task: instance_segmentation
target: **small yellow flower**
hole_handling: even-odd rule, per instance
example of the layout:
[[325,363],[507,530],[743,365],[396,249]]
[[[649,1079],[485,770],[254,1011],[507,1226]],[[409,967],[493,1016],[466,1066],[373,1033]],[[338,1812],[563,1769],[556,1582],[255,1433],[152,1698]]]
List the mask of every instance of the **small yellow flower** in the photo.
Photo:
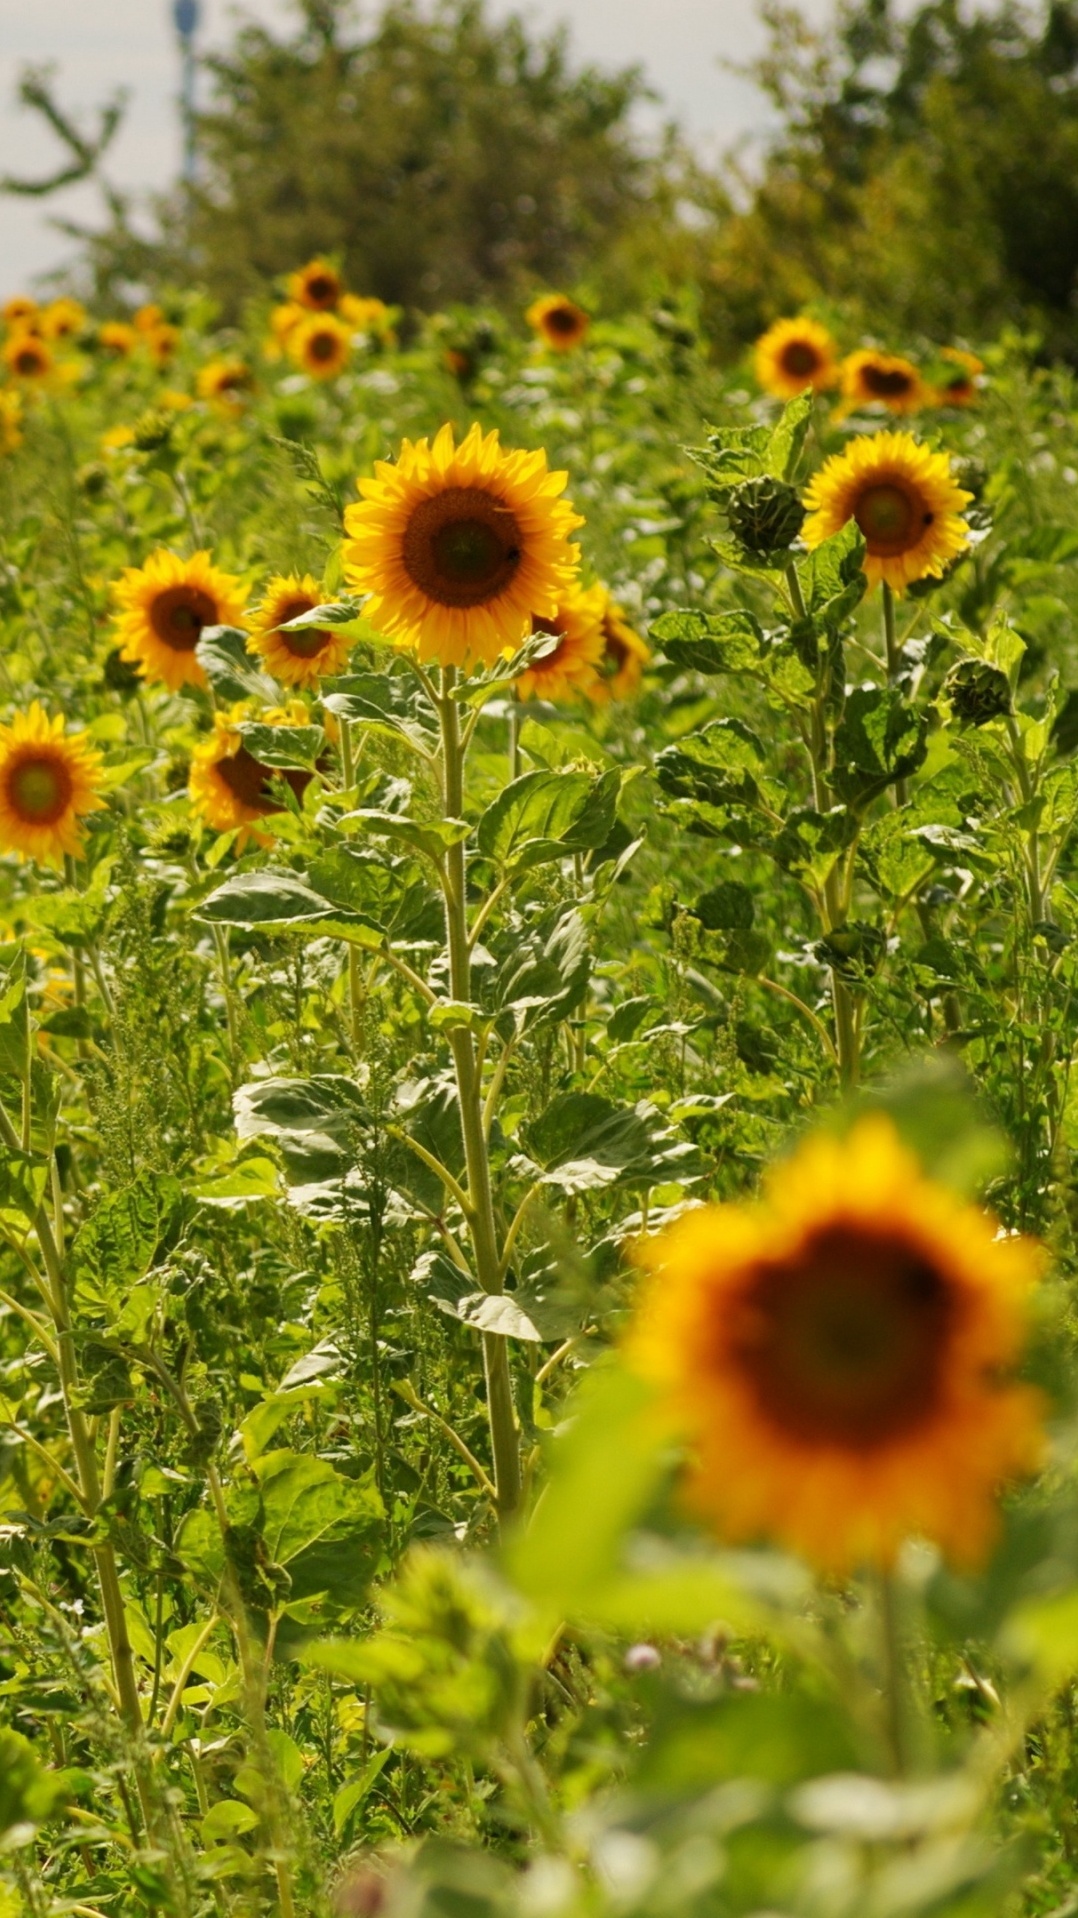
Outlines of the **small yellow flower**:
[[823,326],[807,318],[777,320],[757,341],[754,354],[754,366],[757,382],[764,391],[782,399],[792,399],[806,389],[823,391],[837,383],[838,363],[834,339]]
[[341,295],[338,307],[339,314],[353,332],[361,332],[386,342],[391,341],[393,337],[389,307],[376,297],[363,297],[348,293]]
[[583,521],[562,498],[568,475],[549,471],[545,452],[503,451],[496,430],[484,435],[476,424],[457,448],[451,424],[445,424],[433,441],[403,442],[397,463],[376,462],[374,478],[359,480],[361,500],[345,509],[344,573],[349,586],[371,595],[364,611],[374,628],[400,645],[416,648],[422,660],[458,665],[471,661],[491,662],[520,644],[534,617],[553,619],[562,595],[574,584],[578,555],[568,536]]
[[309,314],[289,332],[286,347],[291,357],[313,378],[324,381],[335,378],[347,365],[351,352],[351,333],[348,327],[332,312]]
[[[248,830],[282,808],[271,792],[271,781],[276,777],[283,779],[300,799],[311,778],[309,770],[269,768],[256,759],[245,746],[237,724],[249,715],[247,706],[239,706],[228,715],[215,713],[213,733],[194,750],[189,779],[189,796],[194,813],[215,832],[242,829],[241,844],[250,837],[264,844],[271,835],[263,831]],[[273,709],[257,715],[261,724],[301,725],[309,722],[303,702],[294,702],[287,707]]]
[[39,863],[61,864],[65,854],[76,857],[83,844],[82,817],[102,806],[101,789],[102,763],[99,754],[82,735],[66,735],[63,716],[51,719],[36,700],[25,713],[17,713],[10,724],[0,726],[0,849],[25,855]]
[[10,298],[0,309],[0,317],[9,329],[18,330],[25,328],[29,323],[37,321],[40,311],[38,303],[29,296],[17,295]]
[[55,358],[49,345],[34,333],[16,332],[6,341],[2,350],[3,362],[10,376],[17,381],[30,385],[48,383],[55,370]]
[[143,331],[142,337],[151,358],[160,366],[166,366],[174,359],[181,341],[180,329],[164,321],[155,327]]
[[934,394],[937,404],[965,407],[975,404],[980,394],[980,382],[985,370],[983,362],[975,355],[957,348],[942,348],[940,355],[941,359],[950,363],[954,367],[953,375],[949,372],[936,384]]
[[108,454],[120,451],[134,443],[135,435],[132,426],[125,424],[119,424],[106,430],[100,437],[99,444],[102,452]]
[[339,273],[325,259],[317,258],[291,275],[287,284],[288,297],[308,310],[323,311],[336,307],[343,291],[343,284]]
[[199,397],[217,406],[220,410],[235,413],[240,411],[244,402],[254,389],[254,377],[246,363],[236,358],[219,358],[210,361],[199,370],[196,383]]
[[139,333],[146,334],[153,333],[162,325],[166,323],[166,316],[163,308],[158,303],[148,303],[139,307],[133,315],[133,325]]
[[552,616],[532,618],[532,632],[561,636],[553,650],[522,673],[516,685],[520,699],[544,698],[556,703],[584,697],[598,698],[600,690],[599,674],[605,652],[604,618],[608,596],[602,585],[588,589],[574,588],[562,594]]
[[931,392],[924,382],[917,368],[908,359],[868,349],[853,353],[843,362],[841,372],[841,391],[845,411],[864,405],[879,405],[896,414],[907,414],[918,410],[931,403]]
[[952,1562],[968,1567],[983,1561],[996,1529],[995,1495],[1006,1481],[1037,1466],[1043,1449],[1040,1396],[1007,1377],[1022,1355],[1030,1295],[1040,1272],[1040,1251],[1029,1241],[1001,1236],[991,1218],[926,1178],[887,1117],[862,1119],[845,1140],[818,1135],[771,1172],[762,1204],[701,1207],[647,1244],[640,1257],[651,1273],[628,1349],[631,1364],[658,1385],[671,1419],[692,1445],[692,1502],[730,1540],[776,1539],[830,1572],[891,1563],[904,1539],[915,1534],[935,1542]]
[[160,408],[180,412],[188,410],[194,403],[189,395],[180,390],[171,388],[162,388],[157,397],[157,404]]
[[584,310],[564,295],[552,294],[537,298],[527,310],[525,317],[527,322],[551,350],[563,353],[571,351],[582,343],[590,329],[590,317]]
[[272,308],[269,317],[269,334],[262,347],[264,357],[272,361],[280,360],[287,348],[290,336],[306,316],[308,310],[297,301],[289,301]]
[[101,349],[116,359],[128,358],[133,353],[138,343],[138,334],[133,326],[125,322],[111,321],[102,324],[98,330],[98,343]]
[[321,678],[340,673],[346,668],[353,642],[337,628],[309,628],[292,632],[279,631],[281,626],[322,604],[322,596],[312,575],[276,576],[269,581],[263,603],[249,619],[250,634],[248,650],[262,659],[270,673],[285,685],[302,687],[315,685]]
[[87,321],[86,311],[80,302],[72,298],[64,297],[51,302],[40,314],[40,324],[42,336],[51,341],[70,339],[79,335],[85,328]]
[[909,432],[889,431],[853,439],[842,453],[829,458],[813,478],[803,499],[810,514],[801,535],[811,550],[854,520],[865,538],[867,550],[862,568],[871,586],[884,581],[899,594],[913,581],[942,575],[952,561],[968,547],[968,529],[960,514],[973,497],[956,483],[948,456],[921,445]]
[[624,700],[635,696],[651,656],[646,644],[630,625],[622,609],[603,587],[604,601],[602,620],[603,651],[597,685],[589,690],[589,697],[597,703],[605,704],[611,700]]
[[144,678],[175,690],[185,685],[205,686],[206,677],[195,650],[204,627],[218,625],[241,626],[246,610],[240,580],[215,568],[207,551],[197,552],[187,561],[162,548],[151,555],[142,568],[126,568],[114,591],[119,610],[115,633],[124,659],[137,664]]

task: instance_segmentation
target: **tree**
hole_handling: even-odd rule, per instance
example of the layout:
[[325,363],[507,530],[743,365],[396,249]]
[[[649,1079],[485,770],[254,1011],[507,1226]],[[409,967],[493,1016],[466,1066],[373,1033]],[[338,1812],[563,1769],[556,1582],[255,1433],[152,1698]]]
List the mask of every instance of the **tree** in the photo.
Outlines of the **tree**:
[[820,296],[844,302],[865,325],[940,335],[955,331],[982,336],[1009,322],[1040,327],[1054,350],[1076,353],[1075,300],[1078,289],[1078,10],[1071,0],[1055,0],[1033,12],[1007,1],[991,10],[966,14],[955,0],[930,0],[909,17],[898,18],[891,0],[847,0],[831,34],[813,35],[788,5],[764,7],[771,43],[755,74],[781,115],[783,126],[745,211],[723,222],[711,256],[709,308],[714,329],[731,341],[749,336],[779,311]]
[[204,282],[231,313],[245,295],[318,251],[338,255],[355,290],[417,307],[502,296],[538,282],[570,282],[630,225],[646,204],[653,170],[630,131],[629,114],[645,90],[635,68],[608,75],[570,66],[564,32],[537,41],[518,18],[492,23],[481,0],[439,0],[431,13],[409,0],[391,0],[369,31],[358,30],[349,0],[299,0],[296,31],[283,39],[256,25],[244,25],[229,51],[208,61],[212,104],[199,118],[200,183],[188,199],[176,196],[161,222],[162,238],[141,268]]

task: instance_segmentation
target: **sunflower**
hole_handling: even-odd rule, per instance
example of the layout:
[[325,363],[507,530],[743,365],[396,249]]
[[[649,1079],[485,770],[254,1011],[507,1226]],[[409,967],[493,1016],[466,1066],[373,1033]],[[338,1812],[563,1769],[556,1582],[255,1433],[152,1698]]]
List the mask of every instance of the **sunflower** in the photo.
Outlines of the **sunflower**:
[[[310,771],[266,767],[249,752],[238,729],[240,720],[248,716],[246,706],[239,706],[229,715],[215,713],[213,734],[194,750],[189,779],[189,796],[193,810],[202,821],[217,833],[242,828],[244,840],[248,835],[246,829],[282,808],[270,789],[273,778],[283,778],[299,799],[311,779]],[[260,723],[291,725],[308,723],[308,715],[301,701],[259,714]],[[257,832],[250,835],[264,844],[267,835]]]
[[310,310],[323,311],[335,308],[343,293],[343,284],[339,274],[325,259],[317,258],[289,277],[287,288],[290,299]]
[[600,676],[596,686],[588,689],[589,696],[597,703],[630,698],[637,692],[651,655],[644,641],[629,624],[626,615],[605,588],[601,588],[604,598],[602,618],[603,653],[599,669]]
[[853,439],[841,454],[831,456],[811,481],[803,500],[810,513],[801,534],[811,550],[855,519],[868,547],[862,568],[871,586],[884,581],[897,593],[916,580],[942,576],[948,566],[968,545],[968,528],[959,514],[973,496],[956,483],[948,454],[930,451],[907,432],[885,432]]
[[215,359],[206,363],[199,371],[196,384],[199,397],[209,401],[225,411],[238,412],[254,385],[253,375],[246,363],[238,359]]
[[528,323],[548,347],[557,352],[568,352],[582,343],[590,327],[590,317],[585,311],[566,296],[551,294],[536,299],[524,315]]
[[55,358],[48,344],[34,333],[16,332],[5,343],[2,352],[3,362],[11,378],[30,384],[46,383],[55,370]]
[[338,308],[340,316],[354,332],[361,332],[386,341],[393,339],[390,311],[383,301],[375,297],[365,297],[346,293],[341,296]]
[[522,642],[533,616],[553,620],[561,598],[574,583],[578,552],[568,535],[583,522],[561,495],[568,475],[549,472],[545,452],[503,451],[495,430],[485,436],[476,424],[457,448],[451,424],[445,424],[431,443],[404,441],[397,463],[376,462],[374,478],[359,480],[361,500],[346,509],[345,575],[349,585],[371,596],[364,610],[375,629],[402,645],[417,647],[421,660],[460,665],[470,660],[490,663]]
[[608,596],[603,586],[586,589],[574,587],[560,595],[553,616],[532,618],[532,632],[559,635],[557,646],[520,675],[516,690],[520,699],[543,698],[555,702],[597,696],[600,684],[599,675],[605,652],[604,617]]
[[151,357],[158,366],[168,366],[174,358],[181,342],[180,329],[163,320],[159,325],[143,332],[142,338]]
[[40,325],[42,336],[51,341],[69,339],[81,333],[86,326],[87,317],[85,309],[79,301],[68,297],[62,297],[50,303],[40,314]]
[[29,296],[17,295],[12,297],[0,307],[0,317],[9,329],[18,330],[37,320],[40,311],[38,303]]
[[23,441],[22,425],[23,417],[23,405],[21,397],[18,392],[12,389],[0,389],[0,455],[14,452]]
[[133,324],[138,332],[145,334],[153,333],[160,326],[166,323],[166,316],[163,308],[158,303],[148,303],[139,307],[133,315]]
[[290,356],[314,379],[328,380],[337,376],[347,364],[351,353],[351,333],[349,327],[333,313],[311,313],[295,326],[288,335],[287,348]]
[[754,352],[754,369],[757,382],[764,391],[782,399],[792,399],[808,388],[821,392],[837,383],[838,365],[834,340],[823,326],[807,318],[777,320],[757,341]]
[[953,373],[949,371],[935,383],[935,398],[938,404],[965,407],[976,403],[979,393],[979,381],[984,372],[984,363],[974,354],[955,348],[942,348],[939,357],[953,367]]
[[640,1255],[653,1274],[629,1342],[630,1362],[656,1382],[693,1450],[692,1500],[728,1539],[773,1537],[830,1571],[891,1562],[903,1539],[915,1533],[933,1541],[957,1564],[981,1561],[995,1527],[994,1494],[1007,1479],[1036,1465],[1041,1448],[1039,1395],[1005,1378],[1021,1354],[1028,1297],[1039,1270],[1039,1250],[1031,1242],[999,1235],[992,1219],[925,1177],[886,1116],[862,1119],[844,1141],[820,1135],[772,1172],[763,1204],[706,1206],[685,1216]]
[[82,735],[66,736],[63,716],[51,719],[36,700],[25,713],[17,713],[10,724],[0,726],[0,849],[19,853],[40,863],[61,863],[65,854],[76,856],[83,843],[81,817],[101,807],[102,758]]
[[895,413],[902,414],[914,412],[931,403],[931,393],[914,364],[903,357],[870,350],[857,351],[846,358],[841,367],[841,391],[846,410],[861,405],[881,405]]
[[263,345],[264,356],[271,360],[280,360],[287,346],[290,336],[307,315],[307,310],[296,301],[289,301],[272,308],[269,318],[269,335]]
[[341,672],[346,667],[353,642],[338,628],[311,628],[285,633],[278,629],[322,603],[322,596],[312,575],[273,577],[268,583],[265,599],[250,620],[249,652],[260,656],[269,671],[286,686],[312,686],[323,677]]
[[186,684],[205,686],[206,678],[195,651],[203,627],[218,625],[240,626],[244,618],[245,602],[239,580],[215,568],[207,551],[200,551],[185,561],[163,548],[153,553],[142,568],[126,568],[114,591],[120,610],[115,632],[122,658],[138,665],[144,678],[175,690]]
[[138,343],[138,333],[132,325],[118,320],[102,323],[98,330],[98,344],[102,350],[117,359],[127,358],[131,355]]

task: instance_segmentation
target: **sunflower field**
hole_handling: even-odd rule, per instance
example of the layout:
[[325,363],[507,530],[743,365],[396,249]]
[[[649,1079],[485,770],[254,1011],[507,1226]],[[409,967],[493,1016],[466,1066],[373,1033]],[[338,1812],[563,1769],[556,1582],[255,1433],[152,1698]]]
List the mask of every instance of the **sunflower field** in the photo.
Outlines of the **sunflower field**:
[[1,1918],[961,1918],[1078,1912],[1078,1369],[1073,1312],[1078,1148],[1078,393],[1028,342],[866,341],[793,313],[732,367],[715,365],[689,295],[617,320],[540,289],[517,317],[462,307],[421,320],[347,287],[334,260],[311,260],[226,330],[197,293],[123,313],[9,299],[0,340],[0,1902]]

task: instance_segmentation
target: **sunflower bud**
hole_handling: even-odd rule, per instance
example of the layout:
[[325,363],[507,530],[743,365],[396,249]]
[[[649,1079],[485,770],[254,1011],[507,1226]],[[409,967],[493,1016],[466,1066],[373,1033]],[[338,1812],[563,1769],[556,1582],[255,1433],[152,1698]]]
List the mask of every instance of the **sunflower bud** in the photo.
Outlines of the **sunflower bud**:
[[1011,694],[1008,678],[1002,670],[986,661],[966,657],[956,663],[948,673],[943,685],[943,697],[949,701],[955,717],[961,722],[977,727],[1011,713]]
[[140,416],[133,428],[135,450],[144,453],[156,452],[170,443],[174,419],[170,414],[154,409],[149,409]]
[[784,482],[770,477],[747,480],[733,489],[724,502],[726,513],[732,532],[751,553],[763,555],[788,548],[799,535],[805,518],[805,510],[796,490]]

